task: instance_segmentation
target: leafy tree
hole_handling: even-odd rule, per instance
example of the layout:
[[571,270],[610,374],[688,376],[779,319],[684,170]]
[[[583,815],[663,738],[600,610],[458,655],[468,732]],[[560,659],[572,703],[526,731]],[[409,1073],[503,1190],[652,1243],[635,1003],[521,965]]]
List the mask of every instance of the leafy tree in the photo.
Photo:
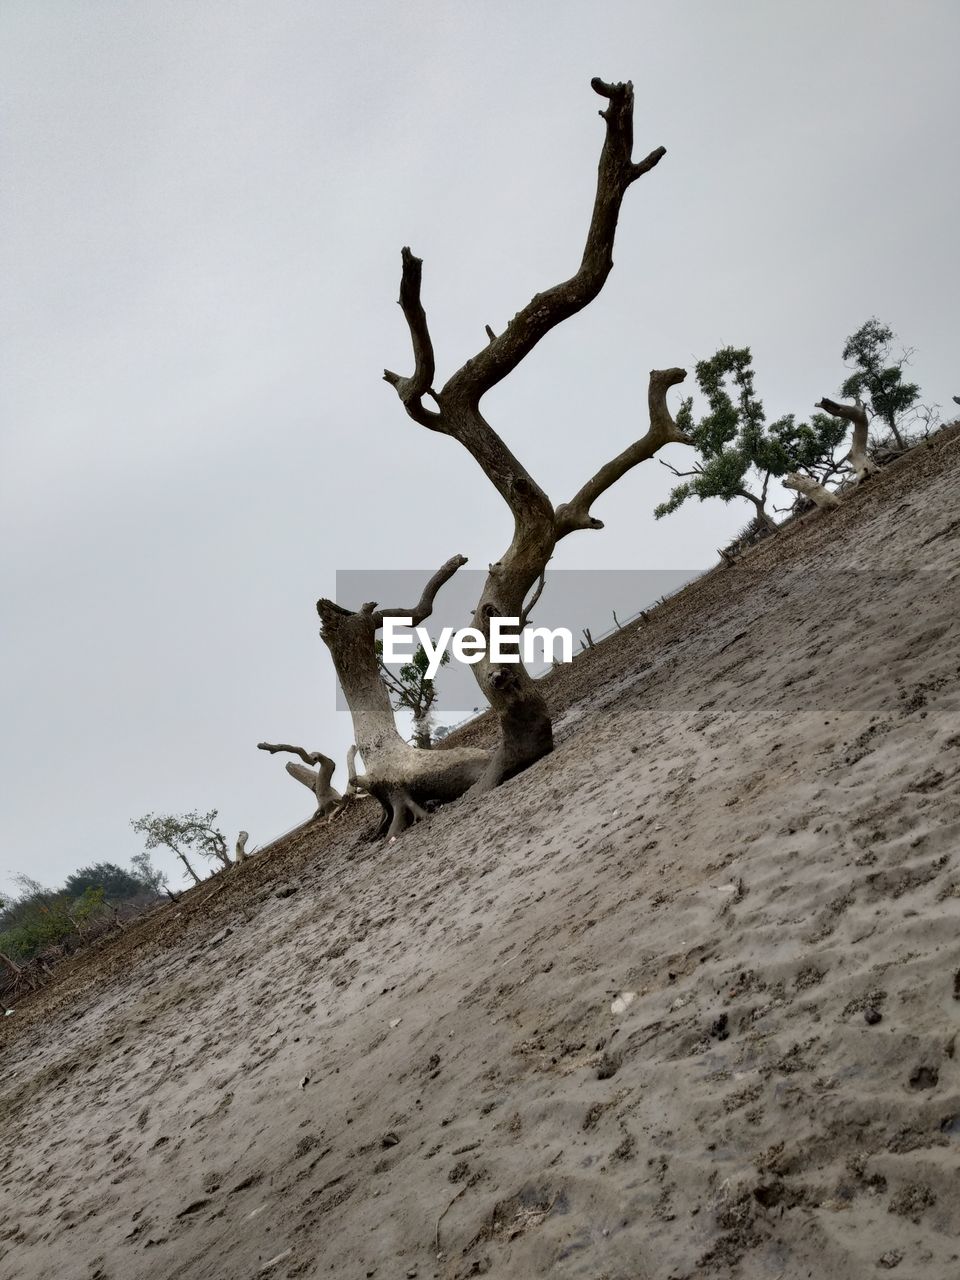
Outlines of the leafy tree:
[[693,398],[686,399],[677,414],[677,424],[700,454],[691,471],[682,472],[669,468],[686,482],[676,487],[666,502],[654,509],[658,519],[676,510],[690,498],[719,498],[726,503],[741,497],[755,505],[757,524],[776,527],[765,507],[771,478],[798,471],[813,475],[820,468],[833,465],[833,451],[844,439],[847,424],[824,414],[815,414],[809,423],[797,423],[792,413],[768,425],[761,401],[755,396],[751,349],[726,347],[696,365],[696,379],[710,409],[698,422],[693,419]]
[[143,894],[147,886],[139,876],[113,863],[103,862],[81,868],[67,877],[63,888],[71,897],[78,897],[84,893],[87,888],[102,888],[105,900],[120,901],[135,898]]
[[843,360],[853,371],[841,387],[841,395],[860,404],[868,403],[872,414],[884,422],[900,449],[907,447],[902,432],[902,418],[917,406],[920,392],[919,385],[904,381],[904,368],[909,362],[911,352],[905,349],[898,360],[893,357],[894,332],[874,316],[847,338],[843,351]]
[[[433,742],[432,721],[432,711],[438,695],[433,680],[427,677],[429,658],[423,645],[419,645],[410,662],[403,665],[396,671],[383,662],[383,643],[378,640],[375,645],[382,679],[391,695],[394,710],[409,710],[413,717],[413,730],[412,741],[418,748],[430,748]],[[450,662],[450,650],[445,650],[440,662],[441,668]]]
[[153,866],[148,852],[144,851],[131,857],[131,863],[137,878],[147,891],[156,896],[160,896],[167,883],[167,876],[163,871]]
[[132,860],[133,872],[106,861],[82,868],[68,876],[62,888],[51,891],[24,874],[15,877],[21,891],[16,899],[0,901],[0,960],[6,959],[6,967],[10,969],[68,941],[73,936],[84,937],[99,920],[107,920],[116,915],[115,903],[156,898],[165,881],[164,873],[151,866],[149,854],[143,852]]
[[195,883],[199,884],[201,880],[187,857],[188,852],[221,862],[224,867],[231,865],[225,836],[213,825],[219,815],[216,809],[204,814],[192,811],[182,815],[155,815],[151,813],[131,822],[133,829],[144,836],[148,851],[162,846],[170,849],[180,861]]
[[0,914],[0,951],[23,963],[53,946],[59,945],[74,935],[83,936],[90,922],[103,912],[104,896],[102,888],[89,886],[76,898],[63,890],[49,891],[27,876],[17,876],[22,892],[16,901],[5,904]]

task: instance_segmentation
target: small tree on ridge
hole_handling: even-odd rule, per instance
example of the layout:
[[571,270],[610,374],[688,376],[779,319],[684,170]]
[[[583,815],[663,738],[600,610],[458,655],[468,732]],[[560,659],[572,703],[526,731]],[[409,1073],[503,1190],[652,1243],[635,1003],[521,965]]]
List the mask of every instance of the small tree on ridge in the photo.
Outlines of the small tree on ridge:
[[677,425],[684,431],[700,455],[690,471],[681,472],[664,462],[684,483],[674,489],[667,501],[654,508],[658,519],[678,509],[688,498],[719,498],[726,503],[738,498],[747,499],[755,508],[757,524],[771,529],[776,527],[766,508],[770,479],[798,472],[816,477],[819,468],[836,469],[832,451],[845,439],[846,422],[816,413],[809,423],[797,423],[792,413],[768,425],[761,400],[755,396],[751,349],[726,347],[695,366],[698,385],[708,401],[709,412],[697,422],[693,419],[693,399],[686,399],[677,415]]

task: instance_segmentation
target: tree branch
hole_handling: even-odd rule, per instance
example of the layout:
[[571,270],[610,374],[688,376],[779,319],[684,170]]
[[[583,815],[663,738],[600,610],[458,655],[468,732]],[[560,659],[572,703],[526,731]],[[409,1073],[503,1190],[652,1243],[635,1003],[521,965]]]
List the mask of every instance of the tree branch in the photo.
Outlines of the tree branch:
[[435,359],[425,311],[421,299],[422,260],[414,256],[408,246],[402,249],[402,270],[399,303],[402,309],[410,331],[415,363],[414,373],[408,378],[384,369],[383,379],[394,386],[409,416],[422,425],[435,430],[442,430],[440,413],[424,408],[422,401],[424,395],[430,393],[435,373]]
[[373,614],[376,626],[380,627],[385,617],[412,617],[412,626],[417,626],[431,614],[436,595],[440,589],[467,561],[466,557],[457,555],[446,561],[429,580],[425,586],[419,602],[414,607],[382,609]]
[[685,380],[686,371],[678,367],[666,370],[654,370],[650,373],[648,389],[649,425],[647,433],[599,470],[579,491],[570,502],[559,506],[556,513],[558,539],[575,530],[603,528],[603,522],[590,515],[590,508],[596,500],[631,469],[654,455],[660,447],[668,443],[691,443],[689,437],[677,427],[666,403],[667,390]]
[[639,177],[654,167],[666,152],[661,146],[637,163],[633,163],[633,84],[608,84],[595,77],[591,84],[596,93],[608,100],[608,107],[600,113],[607,126],[599,163],[596,196],[581,263],[575,275],[537,295],[512,319],[505,329],[449,379],[439,395],[441,406],[447,397],[475,408],[484,394],[506,377],[550,330],[588,305],[599,294],[613,265],[612,251],[621,204],[626,190]]
[[525,605],[518,620],[519,623],[518,630],[522,632],[528,621],[531,613],[533,609],[539,600],[545,585],[545,579],[546,567],[545,565],[540,574],[539,580],[533,595]]
[[407,689],[403,684],[392,672],[389,667],[385,664],[381,657],[380,662],[380,676],[384,683],[393,694],[399,699],[404,699],[407,694]]
[[258,744],[258,749],[274,754],[279,753],[289,753],[299,756],[304,763],[311,766],[333,764],[330,758],[319,752],[309,753],[301,747],[287,744],[271,744],[263,742]]
[[697,463],[692,470],[683,472],[679,470],[670,463],[663,459],[657,459],[664,466],[674,475],[679,478],[684,478],[695,477],[703,474],[703,469]]

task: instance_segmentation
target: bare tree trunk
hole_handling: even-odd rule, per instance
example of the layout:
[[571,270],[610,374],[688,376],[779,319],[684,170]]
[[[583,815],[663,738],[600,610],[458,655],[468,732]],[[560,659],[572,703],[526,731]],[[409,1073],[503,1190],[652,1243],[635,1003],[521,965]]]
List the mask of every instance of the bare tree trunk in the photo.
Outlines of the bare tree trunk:
[[238,865],[245,861],[248,856],[246,850],[246,843],[249,838],[249,833],[245,831],[240,831],[237,838],[235,854],[235,860]]
[[784,487],[795,490],[815,503],[817,507],[824,509],[836,508],[840,505],[839,497],[812,478],[798,473],[788,473],[782,480]]
[[8,969],[15,979],[19,979],[22,974],[22,968],[1,950],[0,952],[0,960]]
[[851,447],[848,457],[859,482],[863,481],[879,469],[868,455],[868,430],[869,426],[866,410],[860,404],[848,405],[836,402],[828,398],[824,398],[815,406],[836,417],[852,423],[853,429]]
[[207,847],[215,858],[221,863],[223,869],[229,869],[233,864],[228,851],[226,841],[221,833],[212,827],[208,827],[204,830],[209,838]]
[[738,490],[739,496],[743,497],[754,505],[756,512],[756,524],[769,529],[772,531],[776,531],[778,527],[776,523],[766,511],[763,499],[752,493],[747,490]]
[[397,730],[389,696],[380,674],[375,637],[385,617],[410,617],[415,627],[429,617],[437,591],[466,560],[458,555],[446,563],[429,581],[417,606],[379,609],[374,601],[353,612],[325,598],[317,602],[322,637],[330,653],[353,720],[357,747],[364,760],[365,772],[361,777],[351,774],[355,784],[376,797],[385,814],[379,831],[392,837],[426,814],[425,805],[430,801],[450,801],[459,797],[474,783],[489,759],[486,752],[469,748],[423,751],[405,742]]
[[887,413],[882,415],[895,440],[899,450],[905,451],[906,445],[896,424],[895,416],[891,413]]
[[188,873],[192,878],[195,884],[198,885],[202,883],[201,877],[199,877],[191,865],[184,853],[178,849],[174,848],[175,854],[182,863]]

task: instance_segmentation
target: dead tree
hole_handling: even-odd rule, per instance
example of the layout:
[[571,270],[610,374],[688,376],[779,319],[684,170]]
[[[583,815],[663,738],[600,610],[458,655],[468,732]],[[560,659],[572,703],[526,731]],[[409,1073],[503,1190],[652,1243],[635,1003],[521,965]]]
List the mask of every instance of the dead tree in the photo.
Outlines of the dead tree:
[[316,802],[315,817],[330,817],[344,806],[344,797],[330,784],[337,765],[332,759],[319,752],[308,753],[303,747],[286,744],[271,744],[263,742],[258,744],[258,749],[271,753],[290,753],[299,756],[303,764],[288,762],[285,767],[289,774],[313,792]]
[[877,465],[868,456],[868,431],[869,423],[865,408],[861,404],[848,405],[836,402],[825,397],[815,406],[836,417],[851,423],[853,427],[852,441],[848,457],[859,483],[878,470]]
[[239,831],[235,849],[235,860],[238,865],[245,861],[248,856],[246,849],[246,843],[249,838],[249,833],[245,831]]
[[[383,376],[395,389],[408,415],[419,425],[457,440],[474,458],[514,515],[514,535],[505,554],[491,566],[472,623],[488,641],[491,617],[522,618],[527,595],[536,584],[560,539],[577,530],[603,528],[590,508],[618,479],[670,441],[689,443],[672,418],[665,401],[668,389],[682,381],[686,372],[679,368],[651,372],[648,392],[649,426],[645,434],[599,470],[570,501],[556,506],[480,412],[483,396],[511,373],[551,329],[585,308],[600,292],[613,265],[612,253],[622,200],[631,184],[658,164],[666,151],[661,146],[638,162],[633,161],[633,86],[592,80],[592,87],[608,104],[600,113],[605,122],[594,206],[581,261],[574,275],[538,294],[497,335],[487,326],[488,342],[436,391],[434,350],[421,297],[422,261],[404,247],[399,301],[411,336],[415,368],[408,377],[386,370]],[[500,723],[501,744],[471,784],[484,791],[523,770],[552,750],[552,723],[543,697],[521,663],[492,664],[487,653],[472,668]],[[322,602],[325,640],[350,632],[366,637],[379,616],[374,609],[340,616],[329,602]],[[386,695],[378,696],[376,718],[370,705],[355,708],[338,664],[341,681],[354,718],[385,725]],[[461,784],[477,771],[473,760],[458,773],[451,763],[448,767]],[[370,774],[371,759],[362,740],[368,733],[357,728],[357,740]],[[379,727],[371,732],[398,750],[391,734]]]
[[397,730],[389,695],[382,679],[375,638],[386,617],[410,617],[416,627],[430,615],[438,589],[467,561],[458,555],[444,564],[426,585],[419,602],[413,606],[381,609],[374,601],[353,612],[327,598],[317,601],[322,637],[330,653],[352,717],[357,747],[364,760],[365,774],[355,775],[352,751],[348,763],[349,782],[377,798],[385,814],[377,834],[396,835],[412,822],[426,815],[427,802],[455,800],[475,783],[488,765],[489,753],[478,749],[423,750],[406,743]]

